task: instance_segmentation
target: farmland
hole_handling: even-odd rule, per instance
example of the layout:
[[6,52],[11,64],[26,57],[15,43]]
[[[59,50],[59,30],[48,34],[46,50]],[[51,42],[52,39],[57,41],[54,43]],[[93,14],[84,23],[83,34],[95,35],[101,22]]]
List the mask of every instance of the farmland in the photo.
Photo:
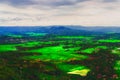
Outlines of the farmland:
[[119,61],[120,55],[120,47],[119,45],[120,39],[118,36],[114,36],[106,38],[104,34],[100,35],[86,35],[59,35],[55,35],[44,33],[40,33],[28,32],[30,33],[20,34],[7,34],[7,36],[3,37],[2,36],[1,42],[5,42],[0,44],[0,79],[3,80],[63,80],[113,80],[119,80],[120,78],[120,59]]

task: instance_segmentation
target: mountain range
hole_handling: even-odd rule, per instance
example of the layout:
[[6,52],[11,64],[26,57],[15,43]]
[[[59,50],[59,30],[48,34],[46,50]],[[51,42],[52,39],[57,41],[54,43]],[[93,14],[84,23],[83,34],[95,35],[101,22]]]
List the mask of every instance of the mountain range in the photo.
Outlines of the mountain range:
[[89,35],[93,34],[97,34],[110,33],[120,33],[120,27],[108,27],[110,26],[106,27],[100,26],[92,27],[88,27],[84,26],[86,27],[82,26],[62,26],[58,25],[60,26],[18,26],[20,27],[16,26],[9,26],[11,27],[7,26],[0,26],[0,34],[14,33],[17,34],[19,33],[22,34],[29,32],[42,33],[56,34],[59,35],[86,35],[90,34]]

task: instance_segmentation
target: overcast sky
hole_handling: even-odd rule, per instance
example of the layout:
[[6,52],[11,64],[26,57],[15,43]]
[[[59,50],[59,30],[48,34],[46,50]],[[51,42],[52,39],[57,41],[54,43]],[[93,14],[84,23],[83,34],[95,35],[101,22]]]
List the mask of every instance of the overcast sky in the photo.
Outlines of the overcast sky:
[[3,26],[20,26],[24,25],[25,26],[30,25],[28,26],[41,25],[74,25],[93,26],[120,26],[120,0],[0,0],[0,25]]

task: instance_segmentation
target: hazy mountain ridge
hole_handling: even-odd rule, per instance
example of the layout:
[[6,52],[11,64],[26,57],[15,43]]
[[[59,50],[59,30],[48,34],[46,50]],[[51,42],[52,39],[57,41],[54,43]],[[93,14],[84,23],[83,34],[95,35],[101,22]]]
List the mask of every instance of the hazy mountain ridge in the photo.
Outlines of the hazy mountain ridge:
[[120,33],[120,26],[89,26],[91,27],[85,26],[69,26],[69,28],[81,30],[93,31],[98,32],[106,32],[104,33],[108,32],[111,32]]
[[20,34],[18,33],[23,34],[28,32],[43,33],[53,34],[62,35],[86,35],[90,34],[88,35],[94,34],[98,34],[109,33],[107,32],[112,33],[120,33],[120,27],[91,27],[77,26],[26,26],[16,27],[18,26],[9,27],[5,26],[7,27],[1,26],[0,27],[0,34],[4,34],[11,33],[18,34],[16,33]]

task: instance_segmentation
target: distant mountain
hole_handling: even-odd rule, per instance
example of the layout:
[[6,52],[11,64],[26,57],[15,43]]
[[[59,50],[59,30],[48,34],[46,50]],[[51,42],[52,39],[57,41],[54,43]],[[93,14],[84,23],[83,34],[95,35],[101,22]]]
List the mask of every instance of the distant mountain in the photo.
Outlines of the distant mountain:
[[87,35],[98,34],[109,33],[107,32],[111,33],[115,32],[113,33],[120,33],[120,27],[91,27],[77,26],[71,26],[67,25],[69,26],[28,26],[14,27],[16,26],[10,27],[3,27],[5,26],[0,27],[0,34],[6,34],[10,33],[19,34],[24,34],[28,32],[43,33],[53,34],[58,35]]
[[0,27],[0,34],[6,34],[11,33],[18,34],[22,34],[30,32],[41,33],[55,34],[58,35],[80,35],[87,34],[91,34],[91,32],[90,31],[80,30],[72,29],[67,27],[61,26],[52,26],[48,27]]
[[98,32],[89,31],[85,30],[75,29],[70,28],[67,26],[59,26],[55,27],[57,26],[51,26],[53,27],[49,28],[48,33],[51,34],[64,35],[88,35],[97,34],[101,34]]
[[14,33],[18,33],[22,34],[23,32],[23,34],[29,32],[46,32],[47,28],[43,27],[0,27],[0,34]]
[[109,32],[120,33],[120,26],[115,27],[117,26],[110,26],[112,27],[108,26],[103,27],[105,26],[92,26],[94,27],[90,26],[67,26],[70,28],[80,30],[92,31],[97,32],[101,32],[108,33]]

